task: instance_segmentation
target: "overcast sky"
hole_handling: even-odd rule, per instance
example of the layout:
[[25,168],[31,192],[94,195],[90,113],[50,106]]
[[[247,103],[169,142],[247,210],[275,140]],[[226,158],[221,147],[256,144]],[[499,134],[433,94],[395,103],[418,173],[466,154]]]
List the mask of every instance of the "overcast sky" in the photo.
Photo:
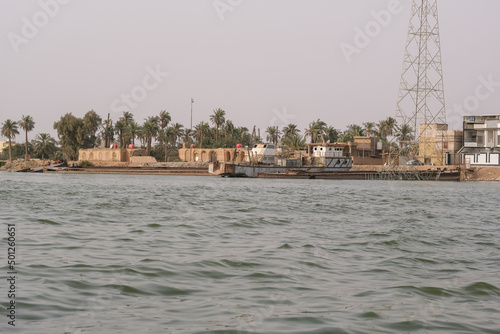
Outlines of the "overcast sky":
[[[271,125],[282,127],[295,122],[303,132],[308,123],[318,118],[343,131],[348,124],[380,120],[395,115],[397,97],[411,5],[409,0],[89,0],[0,0],[0,124],[7,119],[19,120],[23,114],[34,116],[36,127],[31,137],[40,132],[55,134],[52,124],[68,111],[80,117],[93,108],[104,119],[109,112],[115,121],[123,110],[130,110],[139,123],[163,110],[170,111],[173,121],[189,127],[191,98],[195,99],[193,122],[208,121],[213,109],[222,108],[236,125],[264,129]],[[439,7],[446,101],[449,123],[458,130],[460,113],[473,114],[500,113],[500,0],[440,0]],[[367,26],[373,29],[368,43],[347,58],[341,46],[355,46],[356,29],[364,30]],[[376,23],[374,13],[391,10],[391,17],[383,16],[383,25]],[[455,105],[467,105],[462,113]],[[488,87],[477,88],[490,80]]]

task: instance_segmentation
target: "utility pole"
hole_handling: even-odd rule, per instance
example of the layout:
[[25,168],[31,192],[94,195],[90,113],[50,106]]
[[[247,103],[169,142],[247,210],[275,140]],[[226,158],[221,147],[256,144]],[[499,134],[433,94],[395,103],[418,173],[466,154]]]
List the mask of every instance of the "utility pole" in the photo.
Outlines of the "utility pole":
[[193,128],[193,108],[194,100],[195,99],[191,98],[191,131]]
[[446,124],[446,114],[440,38],[437,0],[412,0],[411,14],[403,64],[403,69],[400,84],[397,106],[396,118],[400,124],[409,126],[413,131],[413,140],[424,152],[420,151],[418,155],[425,159],[429,136],[432,129],[431,124]]

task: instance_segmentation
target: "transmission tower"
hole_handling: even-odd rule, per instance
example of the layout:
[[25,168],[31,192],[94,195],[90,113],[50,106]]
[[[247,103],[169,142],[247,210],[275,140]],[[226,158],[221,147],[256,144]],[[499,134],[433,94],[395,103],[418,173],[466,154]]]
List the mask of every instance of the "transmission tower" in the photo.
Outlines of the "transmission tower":
[[413,131],[413,143],[418,143],[421,136],[428,129],[430,124],[446,124],[445,102],[440,39],[437,0],[413,0],[407,40],[405,50],[397,107],[396,117],[399,123],[410,127]]

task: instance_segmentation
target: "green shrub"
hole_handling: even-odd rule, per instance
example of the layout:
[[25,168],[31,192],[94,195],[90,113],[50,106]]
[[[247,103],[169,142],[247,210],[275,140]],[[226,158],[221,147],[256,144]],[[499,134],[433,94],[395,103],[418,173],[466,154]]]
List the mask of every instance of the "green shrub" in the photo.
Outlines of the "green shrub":
[[89,167],[94,166],[91,162],[84,160],[86,161],[82,161],[79,163],[79,167]]

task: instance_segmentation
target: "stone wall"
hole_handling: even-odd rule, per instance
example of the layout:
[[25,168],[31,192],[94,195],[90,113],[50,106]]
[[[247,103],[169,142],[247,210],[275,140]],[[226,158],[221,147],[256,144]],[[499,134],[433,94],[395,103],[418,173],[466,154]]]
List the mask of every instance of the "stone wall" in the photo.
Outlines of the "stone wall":
[[145,154],[147,153],[145,149],[80,149],[78,161],[103,162],[131,162],[133,157],[146,157],[153,158]]
[[181,161],[190,162],[231,162],[240,163],[243,161],[248,161],[248,153],[247,149],[241,148],[221,148],[217,149],[193,148],[183,148],[179,150],[179,157]]

